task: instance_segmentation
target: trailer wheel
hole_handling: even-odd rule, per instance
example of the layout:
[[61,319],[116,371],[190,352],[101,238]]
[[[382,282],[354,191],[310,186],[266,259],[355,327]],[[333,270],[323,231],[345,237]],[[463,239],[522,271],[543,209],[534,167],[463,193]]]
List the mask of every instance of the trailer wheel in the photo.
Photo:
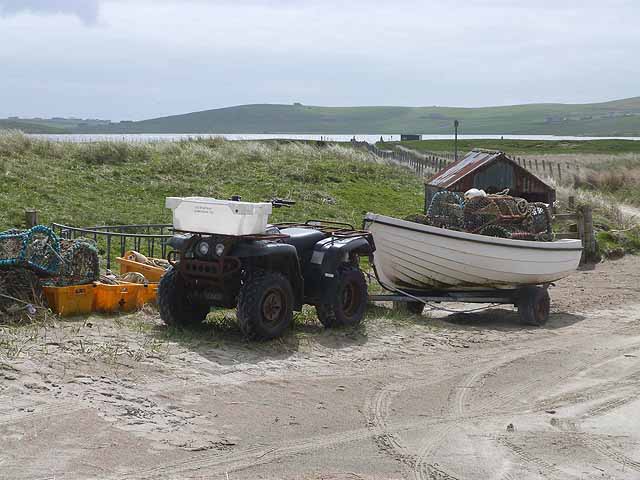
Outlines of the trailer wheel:
[[257,340],[266,340],[281,336],[291,324],[293,319],[293,312],[294,294],[289,280],[279,273],[260,270],[255,270],[249,274],[242,287],[238,299],[237,316],[239,325],[243,333],[248,339]]
[[525,287],[520,293],[517,305],[521,320],[525,324],[537,326],[542,326],[547,322],[550,310],[550,297],[547,289],[539,287]]
[[165,273],[161,278],[158,288],[158,305],[160,316],[163,322],[170,326],[193,326],[201,323],[206,317],[210,310],[208,305],[192,301],[189,297],[188,292],[185,288],[183,279],[174,267],[169,267]]
[[357,267],[349,266],[341,269],[338,274],[338,283],[337,295],[333,303],[316,305],[316,309],[317,315],[321,323],[327,328],[346,325],[350,326],[359,324],[364,316],[368,299],[366,280],[361,270]]

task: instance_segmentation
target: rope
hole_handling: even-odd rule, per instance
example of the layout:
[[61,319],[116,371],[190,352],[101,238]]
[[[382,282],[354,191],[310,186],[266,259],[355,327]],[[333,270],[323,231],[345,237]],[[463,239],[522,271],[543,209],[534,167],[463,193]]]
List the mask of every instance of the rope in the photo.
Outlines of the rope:
[[[375,277],[368,272],[364,272],[370,279],[374,279],[386,290],[399,293],[416,301],[420,302],[434,310],[443,311],[449,313],[471,313],[486,310],[503,304],[495,303],[482,307],[465,310],[454,310],[439,306],[424,300],[400,289],[393,287],[389,287],[382,283],[378,277],[377,271],[374,264],[371,262],[375,275]],[[460,303],[464,303],[462,300]]]

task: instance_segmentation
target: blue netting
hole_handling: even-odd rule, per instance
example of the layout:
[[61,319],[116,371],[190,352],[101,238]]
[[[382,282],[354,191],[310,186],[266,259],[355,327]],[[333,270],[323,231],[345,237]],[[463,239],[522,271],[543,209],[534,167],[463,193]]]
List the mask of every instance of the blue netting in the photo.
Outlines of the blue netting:
[[0,233],[0,267],[22,266],[32,269],[38,273],[46,275],[59,275],[61,265],[60,242],[57,236],[49,227],[39,225],[25,231],[10,230]]

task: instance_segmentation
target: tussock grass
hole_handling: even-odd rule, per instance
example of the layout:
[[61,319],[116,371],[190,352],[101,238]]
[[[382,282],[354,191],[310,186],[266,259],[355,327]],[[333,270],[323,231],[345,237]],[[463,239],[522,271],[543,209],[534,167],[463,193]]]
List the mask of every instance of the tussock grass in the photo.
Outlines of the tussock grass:
[[589,169],[574,178],[574,186],[579,189],[598,191],[612,196],[621,202],[636,205],[640,205],[640,155],[634,155],[621,158],[612,158],[607,161],[597,164],[591,165]]
[[304,220],[310,218],[322,218],[361,224],[363,215],[367,210],[401,217],[421,210],[423,190],[421,180],[403,168],[375,163],[369,153],[338,145],[317,146],[300,142],[232,142],[219,138],[145,144],[109,143],[62,143],[30,138],[18,132],[1,132],[0,137],[0,171],[2,175],[0,194],[0,229],[21,226],[25,208],[38,208],[42,223],[58,222],[78,226],[171,222],[170,211],[164,208],[164,197],[193,195],[227,198],[236,193],[248,201],[263,201],[274,197],[289,198],[298,202],[293,208],[275,210],[271,221]]
[[[640,194],[640,185],[637,167],[608,169],[601,164],[595,164],[579,173],[565,178],[561,184],[556,179],[544,178],[547,182],[556,188],[560,211],[567,211],[568,197],[573,196],[577,205],[589,205],[593,208],[594,222],[598,250],[600,255],[605,258],[615,259],[628,254],[640,254],[640,216],[637,209],[628,205],[638,204],[638,198]],[[617,164],[620,160],[612,162]]]

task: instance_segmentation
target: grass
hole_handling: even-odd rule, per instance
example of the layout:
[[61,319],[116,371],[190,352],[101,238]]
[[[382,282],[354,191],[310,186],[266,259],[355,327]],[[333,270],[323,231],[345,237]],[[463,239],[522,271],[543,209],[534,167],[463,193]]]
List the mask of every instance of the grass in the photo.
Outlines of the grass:
[[[624,153],[640,153],[640,141],[628,140],[602,140],[560,141],[480,139],[458,140],[458,151],[463,154],[475,148],[480,148],[504,151],[509,154],[525,155],[530,154],[605,154],[610,155]],[[424,140],[422,141],[387,142],[376,144],[381,149],[393,149],[400,145],[420,152],[441,152],[452,153],[454,149],[454,140]]]
[[623,202],[634,205],[640,205],[640,156],[635,156],[631,157],[619,158],[614,157],[606,161],[599,163],[590,165],[590,169],[586,171],[575,179],[575,186],[587,190],[598,191],[602,193],[607,194]]
[[275,197],[288,198],[298,202],[292,208],[274,210],[271,221],[304,220],[308,218],[321,218],[361,224],[363,215],[368,210],[400,217],[422,209],[422,183],[416,176],[402,168],[375,163],[367,153],[335,145],[320,148],[310,144],[294,143],[229,142],[221,139],[149,144],[104,143],[60,143],[30,138],[15,132],[0,133],[0,173],[3,187],[0,191],[0,230],[22,226],[25,208],[37,208],[42,223],[56,222],[77,226],[88,226],[104,224],[157,223],[171,222],[170,211],[164,208],[164,197],[193,195],[227,198],[236,193],[248,201],[262,201]]

